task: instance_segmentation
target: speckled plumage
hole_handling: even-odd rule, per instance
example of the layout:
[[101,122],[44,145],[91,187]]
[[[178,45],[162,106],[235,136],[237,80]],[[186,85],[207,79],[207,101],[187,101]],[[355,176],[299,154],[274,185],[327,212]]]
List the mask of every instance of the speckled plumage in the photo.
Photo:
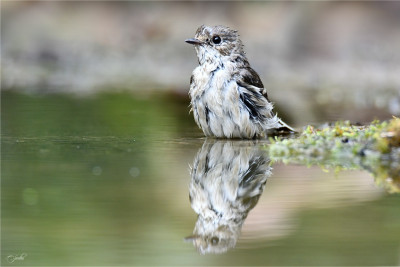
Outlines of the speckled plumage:
[[196,122],[203,131],[205,135],[220,138],[236,138],[251,139],[265,136],[269,130],[283,128],[294,131],[273,113],[273,105],[269,102],[266,91],[257,73],[251,68],[243,50],[243,46],[236,31],[224,26],[207,27],[203,25],[197,29],[195,37],[185,41],[195,46],[199,62],[199,66],[194,69],[190,82],[190,88],[191,108]]
[[194,160],[191,172],[191,181],[189,187],[190,200],[192,208],[199,215],[192,235],[186,239],[192,242],[201,254],[212,253],[223,253],[234,247],[239,237],[241,228],[249,212],[257,203],[264,189],[268,177],[272,174],[269,159],[264,151],[252,141],[245,141],[239,144],[229,140],[222,140],[208,139],[204,143]]

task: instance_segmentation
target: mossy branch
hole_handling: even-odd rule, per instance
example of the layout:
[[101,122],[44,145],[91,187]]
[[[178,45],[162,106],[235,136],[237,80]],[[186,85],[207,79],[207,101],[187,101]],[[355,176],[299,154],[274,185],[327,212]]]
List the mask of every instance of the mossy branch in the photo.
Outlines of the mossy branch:
[[391,120],[382,122],[376,121],[366,126],[361,126],[353,125],[348,121],[337,122],[333,125],[324,125],[319,128],[309,126],[296,138],[287,139],[280,137],[270,138],[271,143],[268,147],[269,155],[273,161],[281,161],[285,163],[295,163],[309,166],[314,165],[320,166],[324,169],[333,168],[337,171],[344,169],[364,169],[370,172],[374,175],[376,183],[383,186],[390,192],[400,192],[400,118],[393,117]]

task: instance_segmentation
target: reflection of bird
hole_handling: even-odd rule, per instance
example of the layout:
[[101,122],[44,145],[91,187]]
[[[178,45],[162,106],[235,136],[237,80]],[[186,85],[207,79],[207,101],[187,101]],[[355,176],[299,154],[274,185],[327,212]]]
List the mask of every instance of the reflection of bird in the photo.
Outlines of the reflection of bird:
[[222,253],[235,246],[237,240],[239,236],[241,227],[248,213],[256,204],[263,191],[267,179],[271,174],[271,168],[269,164],[269,160],[263,151],[251,141],[241,141],[206,140],[195,158],[191,172],[191,180],[189,188],[189,194],[192,207],[198,216],[193,235],[185,239],[192,241],[194,245],[202,254],[209,253]]
[[224,26],[208,27],[204,25],[198,28],[194,38],[187,39],[186,42],[194,45],[200,65],[193,72],[190,82],[190,89],[191,105],[195,120],[206,136],[210,136],[230,138],[244,138],[249,139],[266,135],[266,131],[281,130],[288,132],[295,131],[275,115],[273,111],[273,106],[267,97],[267,93],[259,76],[251,67],[244,52],[242,43],[236,31]]

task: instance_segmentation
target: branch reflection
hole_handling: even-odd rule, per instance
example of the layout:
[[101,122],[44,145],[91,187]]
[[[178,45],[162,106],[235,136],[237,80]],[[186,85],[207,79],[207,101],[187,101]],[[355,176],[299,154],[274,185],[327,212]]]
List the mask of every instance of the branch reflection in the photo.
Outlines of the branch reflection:
[[192,208],[199,215],[192,236],[185,239],[191,241],[201,254],[214,253],[223,253],[235,246],[242,226],[249,212],[257,203],[264,189],[267,179],[272,173],[267,154],[253,141],[206,140],[195,157],[191,171],[191,180],[189,188],[189,195]]

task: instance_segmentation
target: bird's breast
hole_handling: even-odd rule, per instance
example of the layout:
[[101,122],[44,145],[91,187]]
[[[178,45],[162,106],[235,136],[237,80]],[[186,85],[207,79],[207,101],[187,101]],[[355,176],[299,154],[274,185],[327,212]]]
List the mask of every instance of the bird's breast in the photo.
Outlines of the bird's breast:
[[221,62],[212,64],[204,64],[197,67],[193,72],[193,81],[191,85],[190,93],[191,97],[198,97],[203,94],[207,91],[223,91],[232,80],[235,74],[235,69],[233,65],[229,62],[225,62]]
[[240,99],[240,87],[236,80],[235,69],[228,64],[222,64],[213,68],[209,66],[201,65],[194,70],[190,91],[191,103],[193,113],[196,122],[207,136],[226,137],[230,138],[234,137],[247,138],[251,138],[259,131],[260,125],[252,121],[247,110]]

